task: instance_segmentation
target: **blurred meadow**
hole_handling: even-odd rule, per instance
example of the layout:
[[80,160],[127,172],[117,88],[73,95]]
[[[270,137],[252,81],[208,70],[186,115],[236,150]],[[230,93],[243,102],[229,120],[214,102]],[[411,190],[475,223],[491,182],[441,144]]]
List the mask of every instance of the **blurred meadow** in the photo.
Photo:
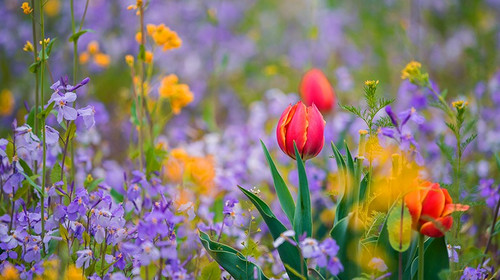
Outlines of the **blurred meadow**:
[[330,0],[135,0],[3,0],[0,13],[0,279],[466,279],[499,279],[500,259],[500,43],[500,0],[483,0],[342,1]]

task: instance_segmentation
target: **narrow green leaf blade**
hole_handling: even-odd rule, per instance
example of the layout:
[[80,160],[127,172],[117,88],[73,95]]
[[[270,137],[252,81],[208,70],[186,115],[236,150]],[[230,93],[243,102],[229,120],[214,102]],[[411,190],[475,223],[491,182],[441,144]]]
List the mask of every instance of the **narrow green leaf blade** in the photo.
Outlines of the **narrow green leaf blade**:
[[[263,218],[274,240],[280,237],[283,232],[287,231],[287,229],[276,217],[273,213],[268,205],[253,193],[239,186],[238,186],[241,191],[246,195],[255,206]],[[302,271],[307,272],[307,267],[305,266],[305,262],[301,259],[299,249],[288,242],[283,242],[277,249],[281,259],[286,269],[286,265],[292,268],[296,271]],[[290,279],[294,280],[301,279],[294,276],[292,272],[287,270]]]
[[292,225],[294,223],[294,219],[295,203],[290,192],[283,179],[276,167],[265,145],[261,139],[261,144],[263,149],[272,174],[274,186],[277,195],[280,203],[281,207],[288,218],[288,219]]
[[293,225],[296,236],[300,236],[305,232],[308,238],[312,236],[312,221],[311,206],[310,195],[305,167],[297,147],[294,141],[294,146],[299,178],[299,185],[297,199],[297,203],[295,208],[294,221]]
[[237,280],[255,280],[254,275],[256,270],[258,279],[267,280],[269,279],[262,271],[260,267],[249,261],[238,251],[228,246],[211,240],[207,234],[201,231],[199,234],[200,241],[211,257],[233,277]]

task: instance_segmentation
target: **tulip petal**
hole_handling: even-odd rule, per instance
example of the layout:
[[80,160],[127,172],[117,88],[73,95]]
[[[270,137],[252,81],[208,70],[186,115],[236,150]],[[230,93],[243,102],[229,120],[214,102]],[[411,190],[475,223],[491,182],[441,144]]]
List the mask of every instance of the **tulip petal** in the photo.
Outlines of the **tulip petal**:
[[445,205],[445,196],[442,191],[439,187],[439,184],[432,184],[427,194],[422,202],[422,209],[420,219],[420,221],[428,221],[434,219],[438,219],[441,215],[444,209]]
[[468,205],[456,204],[446,204],[442,214],[443,217],[447,216],[454,212],[459,211],[466,211],[470,208],[469,207]]
[[320,69],[310,69],[304,76],[301,82],[299,90],[302,98],[307,106],[314,104],[318,107],[318,109],[325,112],[331,110],[334,104],[335,100],[335,95],[332,87],[327,78]]
[[290,112],[291,118],[287,127],[286,128],[286,135],[285,139],[286,147],[286,153],[290,156],[295,159],[293,142],[295,141],[298,149],[301,155],[305,144],[307,136],[306,137],[308,123],[307,118],[307,114],[305,105],[301,102],[298,102],[295,106],[295,112]]
[[316,156],[320,152],[323,147],[324,143],[324,132],[325,122],[322,116],[317,107],[313,104],[312,106],[307,108],[307,117],[308,121],[306,142],[302,151],[302,156],[303,160],[306,160]]
[[446,216],[448,217],[444,217],[434,220],[436,221],[430,221],[423,224],[420,230],[421,233],[427,236],[436,238],[438,237],[442,237],[446,231],[448,231],[451,227],[453,223],[453,218],[450,216]]
[[405,203],[412,217],[412,226],[415,230],[417,227],[418,221],[420,217],[420,214],[422,210],[421,197],[421,192],[420,190],[416,190],[409,193],[405,196]]
[[452,203],[452,199],[447,190],[448,189],[442,189],[443,193],[445,196],[445,202],[446,206],[447,204],[451,204]]
[[282,114],[278,123],[277,129],[276,131],[278,144],[280,148],[281,148],[283,152],[287,153],[285,140],[286,132],[287,127],[290,122],[293,115],[295,111],[296,105],[292,107],[292,105],[289,105]]

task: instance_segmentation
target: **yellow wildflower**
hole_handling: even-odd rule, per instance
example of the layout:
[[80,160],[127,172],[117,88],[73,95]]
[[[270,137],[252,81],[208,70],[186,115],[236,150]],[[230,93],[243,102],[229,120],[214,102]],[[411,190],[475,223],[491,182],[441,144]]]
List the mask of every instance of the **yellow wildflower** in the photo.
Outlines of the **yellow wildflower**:
[[408,79],[410,82],[419,85],[424,86],[428,84],[428,74],[426,73],[422,73],[421,70],[421,63],[415,61],[411,61],[411,62],[407,64],[405,68],[402,71],[402,73],[401,78],[404,80]]
[[89,54],[94,55],[98,53],[99,53],[99,43],[96,41],[91,41],[87,46],[87,52],[88,50]]
[[160,24],[155,28],[151,35],[155,43],[159,46],[163,47],[163,51],[166,51],[171,49],[178,48],[181,46],[182,42],[178,35],[175,31],[173,31],[167,27],[163,24]]
[[14,98],[10,90],[5,89],[0,92],[0,116],[6,116],[10,115],[13,111],[15,102]]
[[126,55],[125,58],[126,63],[131,67],[134,65],[134,57],[131,55]]
[[13,265],[9,264],[7,264],[3,269],[1,274],[0,279],[5,280],[16,280],[20,279],[20,276],[18,271]]
[[135,36],[135,41],[136,39],[137,43],[141,44],[142,42],[142,34],[141,32],[137,32]]
[[182,108],[186,106],[193,101],[193,95],[189,88],[189,86],[185,84],[179,84],[177,76],[172,74],[173,75],[169,75],[162,79],[161,84],[159,88],[159,94],[161,97],[169,99],[174,114],[179,114]]
[[94,61],[98,66],[103,67],[107,67],[110,63],[110,59],[109,55],[108,55],[101,53],[97,53],[94,57]]
[[458,101],[452,102],[452,106],[458,110],[459,110],[466,108],[468,106],[468,102],[467,101],[463,101],[462,100]]
[[145,62],[149,64],[150,63],[153,61],[153,53],[149,51],[146,51],[145,54]]
[[377,81],[372,80],[368,80],[366,81],[365,82],[365,86],[367,86],[369,88],[376,88],[376,87],[379,83],[378,79]]
[[207,195],[216,195],[216,192],[214,192],[215,182],[214,183],[215,175],[215,162],[212,156],[208,156],[206,157],[195,157],[191,158],[188,164],[187,168],[194,184],[199,188],[199,193]]
[[88,63],[90,55],[89,57],[89,54],[86,52],[84,52],[79,55],[79,60],[81,64],[85,64]]
[[23,2],[21,6],[21,10],[22,9],[24,14],[28,14],[32,13],[33,9],[30,7],[28,2]]
[[61,7],[60,0],[50,0],[46,1],[43,7],[46,14],[51,17],[58,15]]
[[152,36],[156,29],[156,26],[153,24],[147,24],[146,28],[147,30],[148,35]]
[[28,52],[32,52],[34,51],[34,47],[30,41],[26,41],[26,43],[23,48],[24,51]]
[[81,269],[76,267],[75,265],[71,264],[68,268],[65,273],[65,277],[62,279],[69,280],[74,280],[85,279],[83,276],[82,270]]
[[42,43],[42,41],[39,41],[39,44],[42,45],[43,45],[44,42],[46,46],[47,44],[48,46],[48,42],[49,43],[51,39],[49,38],[45,38]]

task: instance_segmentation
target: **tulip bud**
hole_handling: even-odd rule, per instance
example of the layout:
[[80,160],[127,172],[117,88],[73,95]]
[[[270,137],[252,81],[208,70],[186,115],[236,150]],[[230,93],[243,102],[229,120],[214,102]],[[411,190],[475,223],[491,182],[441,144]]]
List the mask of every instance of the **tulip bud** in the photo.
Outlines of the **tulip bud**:
[[409,193],[405,197],[405,202],[412,217],[412,227],[416,230],[425,235],[432,237],[441,237],[452,227],[453,221],[451,214],[456,211],[465,211],[469,209],[469,205],[454,204],[447,190],[442,188],[436,183],[424,182],[420,189]]
[[283,152],[284,152],[292,158],[295,159],[294,143],[295,142],[302,159],[305,160],[315,157],[322,149],[324,142],[324,132],[325,122],[317,107],[313,104],[312,106],[306,107],[300,100],[297,104],[289,106],[283,113],[278,123],[277,132],[277,138],[279,146]]
[[324,112],[328,112],[333,108],[335,101],[335,94],[333,89],[331,85],[326,77],[321,70],[313,68],[306,73],[303,77],[300,86],[299,90],[304,103],[308,106],[315,104],[320,111]]

